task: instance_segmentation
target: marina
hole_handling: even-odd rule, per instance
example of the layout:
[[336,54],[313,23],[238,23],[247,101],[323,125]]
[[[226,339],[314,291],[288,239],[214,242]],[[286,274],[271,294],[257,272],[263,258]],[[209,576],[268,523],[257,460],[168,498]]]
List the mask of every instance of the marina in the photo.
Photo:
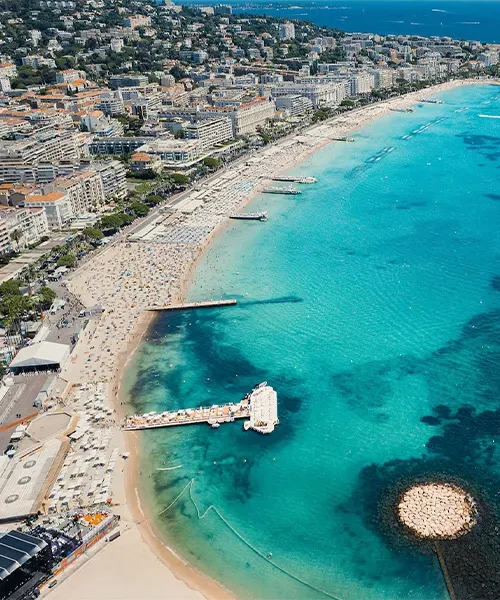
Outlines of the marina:
[[256,212],[254,213],[238,213],[230,215],[229,218],[237,220],[249,220],[268,221],[267,212]]
[[126,418],[123,430],[132,431],[204,423],[208,423],[214,430],[224,423],[233,422],[237,419],[244,418],[248,419],[244,424],[245,431],[251,429],[263,434],[271,433],[279,422],[277,408],[277,393],[267,382],[263,382],[258,385],[238,403],[230,403],[222,405],[214,405],[195,408],[181,409],[176,411],[152,412],[140,415],[133,415]]
[[293,195],[298,195],[302,193],[301,191],[295,188],[289,187],[277,187],[271,186],[273,187],[268,187],[263,190],[264,193],[274,194]]

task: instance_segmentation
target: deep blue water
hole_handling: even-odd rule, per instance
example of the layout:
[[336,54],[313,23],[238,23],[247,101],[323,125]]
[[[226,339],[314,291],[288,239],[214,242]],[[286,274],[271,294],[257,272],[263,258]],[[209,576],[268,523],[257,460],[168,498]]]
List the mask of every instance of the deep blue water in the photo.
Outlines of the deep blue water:
[[[495,1],[413,0],[287,0],[246,2],[230,0],[225,4],[231,4],[236,12],[245,12],[294,19],[310,20],[317,24],[340,29],[349,32],[369,32],[383,34],[402,34],[432,36],[448,36],[456,39],[477,40],[485,42],[500,42],[500,2]],[[202,0],[185,0],[183,4],[215,4]]]
[[[190,298],[238,297],[237,307],[172,314],[156,320],[129,369],[130,399],[137,411],[163,410],[239,400],[255,383],[266,379],[278,391],[280,424],[269,437],[243,431],[240,423],[227,424],[214,431],[207,425],[143,432],[141,495],[168,541],[182,556],[244,598],[298,600],[334,597],[343,600],[446,600],[446,590],[436,558],[393,543],[378,512],[378,500],[393,479],[444,466],[474,486],[498,492],[499,464],[495,441],[500,430],[500,119],[480,118],[479,114],[500,115],[500,88],[479,85],[441,94],[444,105],[422,104],[411,114],[392,113],[356,133],[353,144],[332,143],[294,171],[319,178],[298,197],[262,195],[252,203],[252,210],[267,210],[271,219],[265,223],[235,222],[215,241],[200,263]],[[265,560],[270,551],[277,566]],[[184,490],[177,503],[163,512]],[[192,481],[192,500],[186,487]]]

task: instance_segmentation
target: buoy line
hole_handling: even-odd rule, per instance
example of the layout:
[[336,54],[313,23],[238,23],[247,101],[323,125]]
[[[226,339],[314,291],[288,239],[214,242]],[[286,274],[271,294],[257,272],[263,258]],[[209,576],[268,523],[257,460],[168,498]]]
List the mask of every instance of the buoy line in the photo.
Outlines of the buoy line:
[[214,511],[221,521],[229,528],[231,532],[256,554],[281,572],[292,579],[305,586],[334,600],[342,600],[341,598],[332,594],[327,591],[317,587],[288,571],[269,558],[254,546],[247,540],[228,522],[214,505],[210,505],[202,514],[193,496],[192,489],[196,478],[192,478],[175,498],[168,506],[157,514],[160,516],[172,508],[184,494],[189,489],[189,497],[197,512],[197,516],[200,521],[208,515],[210,511]]

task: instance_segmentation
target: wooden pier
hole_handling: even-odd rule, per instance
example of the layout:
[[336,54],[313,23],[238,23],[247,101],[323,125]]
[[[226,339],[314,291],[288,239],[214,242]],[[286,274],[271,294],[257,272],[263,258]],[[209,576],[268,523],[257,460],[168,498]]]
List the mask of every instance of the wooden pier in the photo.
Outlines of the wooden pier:
[[227,300],[201,301],[197,302],[180,304],[176,304],[152,307],[147,308],[148,311],[177,311],[198,309],[205,308],[213,308],[227,306],[233,306],[237,304],[237,299],[229,299]]
[[222,405],[216,405],[194,408],[182,409],[175,411],[165,411],[161,413],[152,412],[141,415],[133,415],[126,418],[123,428],[126,431],[134,431],[203,423],[207,423],[216,429],[223,423],[233,422],[237,419],[246,418],[244,425],[245,430],[252,429],[263,434],[271,433],[279,422],[277,412],[277,395],[274,389],[263,382],[257,386],[239,402]]

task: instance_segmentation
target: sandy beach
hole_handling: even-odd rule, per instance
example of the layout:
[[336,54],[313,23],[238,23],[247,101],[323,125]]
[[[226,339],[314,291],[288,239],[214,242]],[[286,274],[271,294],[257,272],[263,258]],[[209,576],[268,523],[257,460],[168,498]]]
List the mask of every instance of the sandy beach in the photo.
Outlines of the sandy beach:
[[126,399],[121,391],[121,380],[127,364],[148,328],[154,313],[147,308],[181,302],[185,296],[200,257],[211,241],[228,224],[228,216],[250,202],[274,176],[301,163],[314,153],[337,138],[346,137],[358,129],[396,109],[404,109],[429,96],[464,85],[489,82],[477,81],[454,81],[346,113],[266,147],[225,169],[190,192],[201,203],[191,214],[173,210],[167,217],[158,211],[158,222],[136,242],[118,241],[73,272],[67,284],[69,289],[87,307],[99,305],[105,309],[101,316],[93,316],[81,337],[62,376],[72,385],[105,382],[107,386],[107,401],[114,410],[113,433],[121,450],[131,453],[113,478],[113,504],[115,512],[121,516],[121,536],[98,553],[79,562],[79,567],[50,593],[50,599],[81,600],[87,599],[154,600],[162,598],[193,599],[232,598],[231,594],[217,583],[188,565],[167,546],[142,510],[137,482],[138,468],[138,434],[121,432],[119,428]]

